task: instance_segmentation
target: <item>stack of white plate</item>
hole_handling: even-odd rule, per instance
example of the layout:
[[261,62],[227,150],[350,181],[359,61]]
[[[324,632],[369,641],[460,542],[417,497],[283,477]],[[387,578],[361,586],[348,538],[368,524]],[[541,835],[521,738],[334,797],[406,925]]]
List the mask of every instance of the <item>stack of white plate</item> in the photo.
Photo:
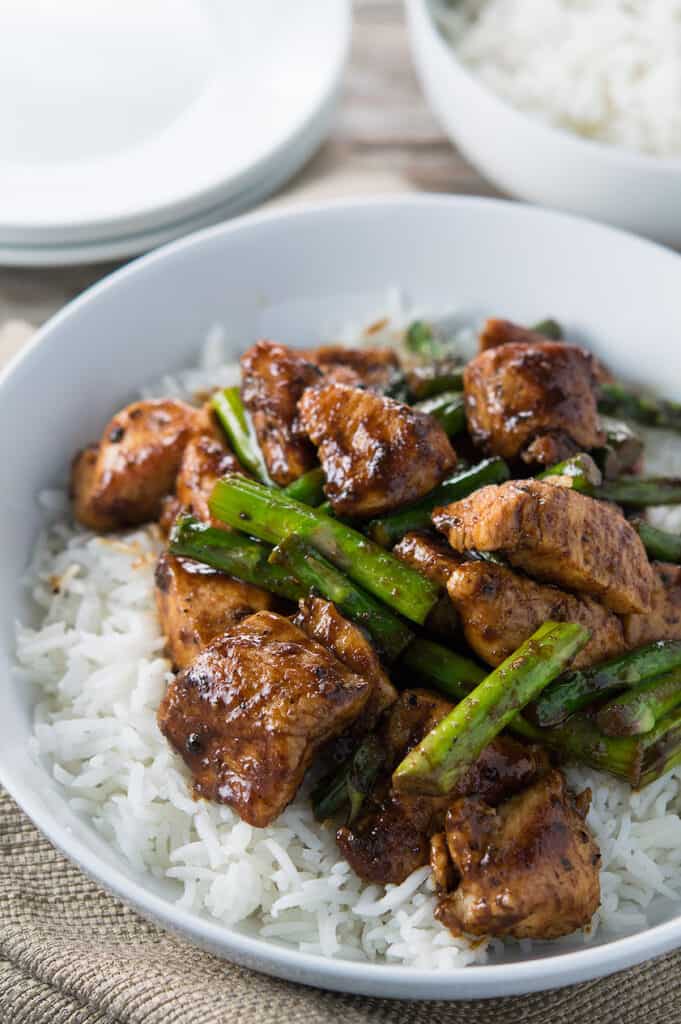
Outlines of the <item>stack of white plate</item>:
[[0,15],[0,264],[25,266],[68,264],[126,257],[249,209],[276,190],[306,162],[328,133],[348,50],[351,14],[349,0],[199,0],[75,0],[3,0]]

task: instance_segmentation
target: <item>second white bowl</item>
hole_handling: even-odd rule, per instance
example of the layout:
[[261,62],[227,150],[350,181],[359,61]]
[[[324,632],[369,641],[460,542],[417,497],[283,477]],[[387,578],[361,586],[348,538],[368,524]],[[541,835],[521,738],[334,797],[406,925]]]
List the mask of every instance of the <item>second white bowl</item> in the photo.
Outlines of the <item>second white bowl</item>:
[[489,180],[508,193],[539,204],[585,215],[635,232],[664,243],[681,247],[681,159],[653,157],[581,138],[550,126],[504,102],[464,67],[438,29],[433,13],[441,0],[405,0],[413,60],[428,101],[450,139]]

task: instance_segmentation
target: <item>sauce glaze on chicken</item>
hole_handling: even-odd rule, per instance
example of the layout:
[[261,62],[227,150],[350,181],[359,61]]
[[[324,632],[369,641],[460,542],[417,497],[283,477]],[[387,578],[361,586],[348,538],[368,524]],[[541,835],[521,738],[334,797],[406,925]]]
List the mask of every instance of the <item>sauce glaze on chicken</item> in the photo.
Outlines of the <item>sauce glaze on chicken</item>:
[[[75,517],[90,530],[106,532],[159,519],[172,538],[156,569],[157,609],[175,672],[158,711],[158,726],[187,766],[195,797],[224,803],[256,828],[272,823],[295,797],[310,768],[319,777],[342,766],[359,797],[348,820],[334,816],[339,850],[365,882],[400,884],[414,870],[430,863],[437,895],[436,917],[456,935],[553,938],[587,925],[599,904],[599,852],[586,821],[591,794],[571,792],[552,747],[498,732],[445,793],[403,792],[393,784],[393,771],[454,708],[436,675],[405,655],[388,664],[372,637],[367,611],[340,610],[342,585],[331,601],[311,587],[297,604],[269,591],[264,580],[244,580],[172,551],[174,518],[190,515],[210,544],[228,528],[211,513],[211,497],[218,480],[245,471],[212,409],[169,400],[137,401],[112,417],[99,441],[76,456],[71,474]],[[325,346],[298,352],[274,341],[260,340],[243,354],[241,397],[273,487],[286,487],[320,465],[329,516],[347,517],[355,529],[370,531],[366,520],[414,508],[451,477],[460,458],[504,457],[514,478],[432,507],[417,527],[403,530],[392,554],[430,581],[439,599],[415,635],[434,634],[460,654],[492,667],[504,662],[547,620],[586,626],[589,638],[571,665],[583,669],[655,641],[681,641],[681,566],[652,562],[624,510],[592,493],[579,493],[570,470],[537,480],[540,470],[582,450],[601,457],[610,442],[598,409],[600,383],[611,378],[589,353],[505,320],[493,319],[480,332],[480,353],[462,368],[453,357],[404,367],[393,348]],[[466,434],[451,437],[436,414],[417,407],[417,399],[436,390],[439,374],[454,382],[462,378],[466,415]],[[377,758],[365,790],[353,777],[353,756],[369,738]],[[248,516],[237,529],[248,535]]]

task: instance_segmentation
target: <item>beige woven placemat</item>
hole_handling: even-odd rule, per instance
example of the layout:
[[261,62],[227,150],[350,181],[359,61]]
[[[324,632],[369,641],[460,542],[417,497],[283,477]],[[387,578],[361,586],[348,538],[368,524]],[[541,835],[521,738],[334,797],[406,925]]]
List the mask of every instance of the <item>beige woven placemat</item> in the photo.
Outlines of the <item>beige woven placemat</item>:
[[[475,1002],[421,1004],[332,994],[268,978],[218,960],[146,922],[118,900],[104,893],[52,847],[0,788],[0,1024],[328,1024],[341,1018],[344,1024],[363,1024],[371,1019],[382,1024],[594,1024],[681,1024],[681,951],[610,978],[557,991],[524,997]],[[16,323],[0,325],[0,365],[30,336],[31,326]]]

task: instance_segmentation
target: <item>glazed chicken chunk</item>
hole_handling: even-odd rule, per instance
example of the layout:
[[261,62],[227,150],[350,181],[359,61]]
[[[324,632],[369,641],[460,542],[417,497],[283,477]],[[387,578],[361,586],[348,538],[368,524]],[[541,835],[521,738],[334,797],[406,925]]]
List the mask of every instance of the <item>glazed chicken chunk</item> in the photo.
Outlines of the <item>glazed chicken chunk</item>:
[[184,451],[190,439],[204,425],[204,413],[184,403],[172,399],[138,401],[118,412],[106,426],[101,441],[78,454],[72,465],[71,487],[76,519],[87,527],[102,532],[139,524],[158,518],[164,497],[172,491]]
[[318,748],[346,729],[362,712],[372,691],[370,683],[356,674],[287,619],[271,611],[259,611],[216,638],[169,686],[158,712],[159,728],[192,771],[195,795],[229,805],[249,824],[262,828],[276,819],[295,795]]
[[266,591],[212,570],[205,565],[164,553],[160,557],[155,574],[156,601],[162,631],[166,638],[168,653],[175,667],[181,670],[190,665],[201,650],[229,628],[256,612],[278,607],[277,599]]
[[374,647],[360,627],[347,620],[331,602],[315,597],[308,597],[299,601],[299,611],[294,621],[309,637],[324,646],[352,671],[370,683],[372,690],[361,716],[353,724],[349,732],[353,738],[370,731],[383,713],[397,700],[397,692],[384,671]]
[[442,587],[446,587],[451,574],[458,568],[462,561],[462,557],[440,538],[417,531],[411,531],[405,535],[392,550],[393,554],[401,560],[426,576],[432,581]]
[[456,456],[442,427],[432,417],[386,397],[340,384],[329,384],[308,389],[298,404],[303,427],[316,446],[326,479],[326,493],[336,513],[341,516],[368,517],[384,513],[421,497],[435,487],[455,464]]
[[644,547],[636,532],[617,507],[568,489],[537,480],[525,480],[484,487],[464,499],[434,511],[433,520],[456,551],[472,550],[500,552],[514,565],[541,579],[598,597],[607,607],[618,613],[644,613],[650,610],[654,578]]
[[479,351],[483,352],[502,345],[513,344],[538,345],[548,342],[545,336],[525,327],[508,320],[500,318],[488,318],[485,323],[479,335]]
[[321,369],[324,375],[324,382],[344,383],[353,386],[364,387],[380,393],[391,387],[399,376],[400,362],[393,349],[387,348],[351,348],[341,345],[327,345],[305,352],[307,358]]
[[483,799],[468,796],[453,802],[446,815],[445,838],[453,869],[448,880],[442,873],[443,837],[437,839],[434,852],[440,883],[455,879],[454,888],[442,897],[434,915],[455,934],[510,936],[517,938],[551,939],[566,935],[589,923],[600,902],[599,868],[601,855],[584,821],[590,801],[589,791],[573,798],[562,773],[554,769],[533,785],[494,809]]
[[280,486],[286,486],[315,465],[315,451],[301,428],[297,408],[298,401],[307,387],[321,380],[321,371],[302,354],[268,340],[261,340],[245,352],[241,359],[242,377],[241,395],[245,406],[251,415],[256,435],[272,480]]
[[436,797],[396,793],[391,787],[391,773],[406,754],[452,709],[453,705],[426,690],[408,690],[402,692],[381,726],[379,739],[386,756],[385,773],[356,823],[338,829],[337,842],[343,854],[359,877],[370,882],[399,884],[414,870],[428,863],[430,854],[430,837],[444,827],[445,813],[454,795],[473,794],[491,803],[495,803],[526,785],[546,768],[546,755],[538,748],[524,746],[505,736],[499,736],[487,746],[457,786],[454,794]]
[[180,506],[200,520],[208,522],[211,518],[208,502],[216,482],[227,473],[243,471],[238,460],[222,437],[210,434],[203,434],[190,441],[184,452],[176,482],[176,497]]
[[681,640],[681,566],[667,563],[652,563],[654,578],[651,611],[646,615],[632,614],[624,616],[623,623],[625,640],[628,647],[636,648],[661,640]]
[[621,654],[626,648],[621,620],[591,597],[570,594],[554,586],[537,582],[500,565],[472,561],[462,563],[451,572],[447,586],[449,596],[458,614],[466,640],[475,653],[491,666],[497,666],[508,657],[547,620],[579,623],[589,630],[592,637],[571,663],[574,668],[585,667]]
[[580,450],[586,450],[603,445],[606,436],[601,431],[597,409],[596,376],[592,357],[582,349],[571,345],[546,341],[538,344],[512,343],[488,349],[469,362],[464,372],[464,388],[468,427],[473,440],[488,453],[510,459],[518,457],[529,463],[552,464]]

